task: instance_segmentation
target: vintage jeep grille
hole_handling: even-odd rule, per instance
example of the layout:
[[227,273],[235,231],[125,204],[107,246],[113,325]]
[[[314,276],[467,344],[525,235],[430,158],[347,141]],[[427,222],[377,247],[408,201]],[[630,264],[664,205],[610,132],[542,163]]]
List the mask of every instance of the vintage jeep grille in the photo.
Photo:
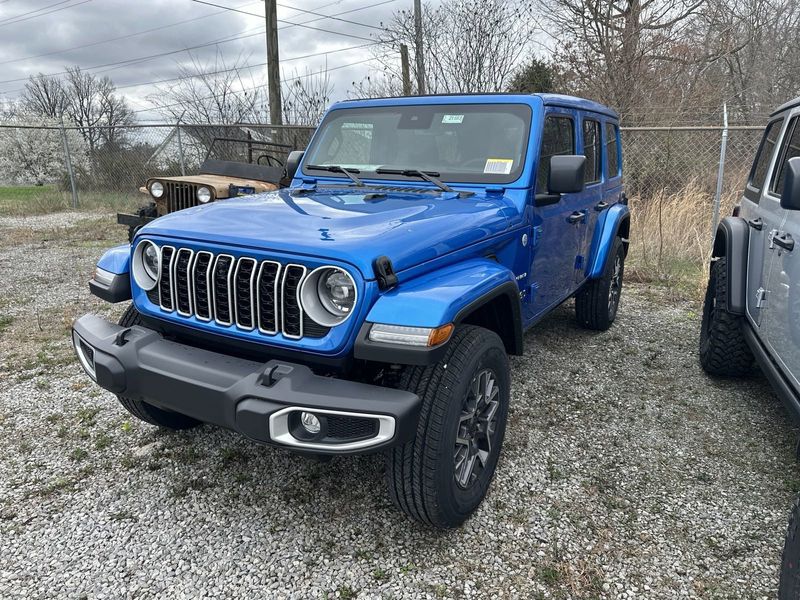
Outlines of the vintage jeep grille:
[[197,196],[197,190],[198,186],[194,184],[170,181],[166,181],[166,187],[167,209],[171,212],[193,207],[198,205]]
[[156,288],[157,294],[148,291],[148,298],[163,310],[184,317],[195,317],[202,321],[213,321],[222,326],[234,325],[241,330],[258,330],[261,334],[273,335],[281,331],[284,336],[295,339],[305,337],[322,338],[331,330],[316,323],[305,314],[299,300],[299,289],[308,271],[305,266],[245,257],[236,258],[230,255],[163,246],[162,251],[161,277]]

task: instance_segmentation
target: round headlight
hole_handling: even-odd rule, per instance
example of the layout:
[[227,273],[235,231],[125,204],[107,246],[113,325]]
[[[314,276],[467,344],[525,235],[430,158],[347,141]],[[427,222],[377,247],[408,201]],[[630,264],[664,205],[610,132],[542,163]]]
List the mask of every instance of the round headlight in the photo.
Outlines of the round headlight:
[[311,272],[302,284],[300,295],[303,308],[310,318],[320,325],[327,327],[332,327],[343,323],[353,312],[357,298],[357,290],[355,282],[350,274],[342,269],[335,267],[320,267]]
[[161,264],[161,252],[159,247],[151,241],[147,240],[143,240],[139,242],[134,251],[131,265],[132,269],[132,273],[135,283],[143,290],[148,291],[154,288],[158,282]]
[[142,257],[143,266],[147,275],[154,280],[158,280],[160,258],[160,254],[157,247],[154,244],[150,243],[143,248]]
[[210,189],[206,187],[198,187],[196,194],[197,200],[201,203],[206,203],[211,200],[212,196]]
[[161,198],[164,193],[164,187],[162,183],[158,181],[155,181],[151,183],[149,190],[151,194],[154,198]]

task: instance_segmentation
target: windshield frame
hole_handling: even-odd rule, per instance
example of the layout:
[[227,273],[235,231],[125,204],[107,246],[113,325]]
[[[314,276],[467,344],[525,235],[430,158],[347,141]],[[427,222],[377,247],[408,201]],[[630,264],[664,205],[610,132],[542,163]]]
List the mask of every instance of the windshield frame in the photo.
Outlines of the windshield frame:
[[[341,117],[343,112],[369,114],[377,112],[429,107],[436,111],[451,112],[510,112],[522,118],[525,124],[525,128],[519,162],[509,174],[492,174],[476,172],[470,174],[454,172],[440,172],[438,179],[451,184],[490,185],[507,185],[518,181],[526,169],[531,140],[530,139],[534,113],[532,106],[524,102],[510,101],[485,103],[473,102],[394,104],[361,105],[353,107],[343,106],[332,109],[324,117],[305,152],[299,175],[309,177],[320,178],[319,172],[309,172],[304,169],[306,163],[312,164],[311,158],[321,144],[325,134],[324,128],[333,121]],[[420,182],[418,177],[395,174],[379,174],[374,170],[360,168],[360,179],[365,180]],[[385,168],[401,168],[431,171],[424,165],[381,164]],[[325,173],[323,177],[329,177],[337,179],[348,179],[341,173]]]

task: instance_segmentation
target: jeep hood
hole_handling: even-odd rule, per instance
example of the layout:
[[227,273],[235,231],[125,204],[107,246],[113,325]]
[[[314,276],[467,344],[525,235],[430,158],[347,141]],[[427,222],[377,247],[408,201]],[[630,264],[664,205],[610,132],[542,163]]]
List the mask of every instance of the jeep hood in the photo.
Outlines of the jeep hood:
[[480,192],[464,198],[432,191],[392,191],[346,188],[338,190],[293,193],[288,189],[199,206],[163,216],[147,225],[141,233],[203,242],[207,242],[337,260],[355,265],[366,278],[372,278],[372,260],[383,255],[390,257],[397,272],[477,242],[502,232],[519,221],[519,211],[509,199],[498,194],[487,195]]

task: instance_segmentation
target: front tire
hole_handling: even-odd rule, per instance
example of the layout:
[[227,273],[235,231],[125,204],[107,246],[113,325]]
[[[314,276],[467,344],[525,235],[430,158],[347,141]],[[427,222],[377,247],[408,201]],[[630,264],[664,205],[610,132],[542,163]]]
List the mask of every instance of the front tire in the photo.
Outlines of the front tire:
[[727,257],[720,257],[712,264],[704,302],[699,347],[700,364],[708,374],[715,376],[743,376],[751,370],[754,358],[742,332],[742,317],[728,312]]
[[401,387],[418,394],[423,402],[414,439],[386,453],[386,475],[390,496],[397,507],[415,520],[440,528],[451,528],[462,524],[477,508],[485,496],[495,471],[505,431],[509,401],[510,379],[509,363],[502,341],[494,332],[475,326],[465,326],[458,329],[449,343],[445,356],[436,365],[425,367],[407,367],[401,378]]
[[[199,421],[188,416],[178,413],[161,409],[143,401],[117,395],[118,400],[127,411],[137,418],[147,423],[168,429],[175,430],[189,429],[200,425]],[[131,327],[137,325],[142,325],[141,316],[131,303],[119,321],[119,325],[123,327]]]
[[614,241],[601,277],[588,282],[575,297],[575,306],[577,321],[583,328],[600,331],[606,331],[613,323],[617,314],[623,286],[625,253],[625,249],[621,238],[616,237]]

